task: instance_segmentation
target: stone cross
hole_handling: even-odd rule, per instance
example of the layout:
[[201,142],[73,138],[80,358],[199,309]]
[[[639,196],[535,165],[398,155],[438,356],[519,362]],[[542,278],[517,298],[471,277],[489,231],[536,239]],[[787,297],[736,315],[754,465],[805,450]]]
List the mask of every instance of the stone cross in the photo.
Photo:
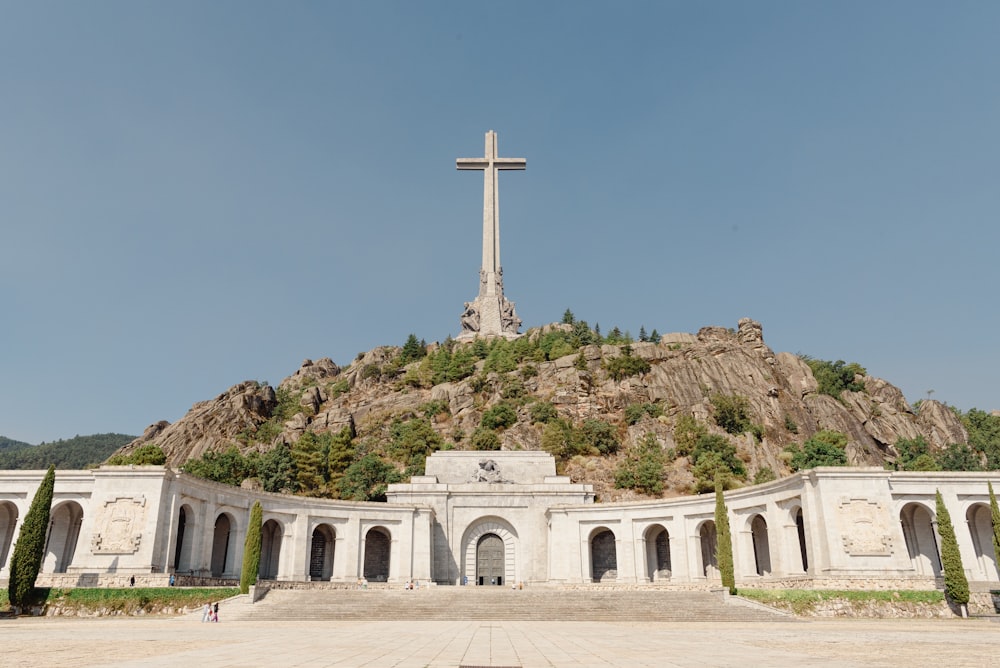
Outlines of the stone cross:
[[500,262],[499,227],[498,170],[525,170],[527,161],[522,158],[502,158],[497,156],[497,134],[491,130],[485,135],[485,156],[481,158],[457,158],[456,163],[457,170],[480,170],[484,171],[483,246],[479,292],[474,302],[467,303],[461,318],[462,332],[459,337],[467,339],[480,335],[497,335],[511,338],[517,336],[521,321],[516,315],[513,302],[508,301],[503,294],[502,269]]

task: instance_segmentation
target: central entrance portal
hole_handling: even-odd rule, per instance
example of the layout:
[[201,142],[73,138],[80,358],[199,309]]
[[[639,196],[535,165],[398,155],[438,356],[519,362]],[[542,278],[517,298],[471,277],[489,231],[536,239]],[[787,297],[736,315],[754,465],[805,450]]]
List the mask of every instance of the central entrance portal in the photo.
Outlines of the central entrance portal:
[[478,585],[502,585],[504,576],[505,554],[503,542],[499,536],[491,533],[484,536],[478,541],[476,556],[476,572]]

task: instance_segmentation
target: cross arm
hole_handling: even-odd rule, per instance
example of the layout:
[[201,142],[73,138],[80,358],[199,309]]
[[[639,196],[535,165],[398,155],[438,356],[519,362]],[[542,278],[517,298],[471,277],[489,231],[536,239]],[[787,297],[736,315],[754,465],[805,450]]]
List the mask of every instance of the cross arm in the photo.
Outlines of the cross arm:
[[489,161],[479,158],[458,158],[456,161],[456,168],[459,170],[484,170],[489,168]]

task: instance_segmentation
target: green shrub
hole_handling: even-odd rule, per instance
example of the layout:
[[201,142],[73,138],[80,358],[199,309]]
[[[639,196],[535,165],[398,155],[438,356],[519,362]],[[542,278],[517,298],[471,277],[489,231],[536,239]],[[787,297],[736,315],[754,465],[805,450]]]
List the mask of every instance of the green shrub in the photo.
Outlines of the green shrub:
[[663,415],[663,409],[658,405],[654,403],[634,403],[626,406],[624,413],[625,423],[631,426],[638,423],[643,417],[648,416],[652,418],[656,418]]
[[[704,434],[697,442],[692,452],[692,459],[697,465],[704,456],[711,454],[715,455],[728,472],[741,478],[746,474],[745,466],[738,457],[735,445],[726,437],[715,434]],[[714,484],[714,476],[711,479]]]
[[643,358],[633,356],[630,349],[627,346],[623,348],[622,354],[613,358],[604,361],[603,365],[610,377],[617,381],[619,381],[625,378],[649,372],[651,367],[649,363]]
[[983,470],[982,463],[978,454],[968,444],[951,443],[942,450],[938,452],[936,457],[940,470],[949,471],[979,471]]
[[798,425],[787,413],[784,417],[784,423],[785,427],[789,432],[794,433],[798,433]]
[[385,501],[388,485],[400,481],[402,477],[397,469],[374,454],[369,453],[352,463],[345,471],[340,481],[341,498],[349,500],[362,501]]
[[856,375],[864,376],[868,373],[865,368],[856,363],[847,364],[842,360],[831,362],[823,360],[814,359],[807,356],[802,356],[803,361],[809,366],[818,384],[818,392],[841,400],[841,393],[845,390],[857,392],[863,392],[865,388],[863,381],[855,381]]
[[717,393],[710,396],[710,401],[713,407],[713,418],[716,424],[730,434],[739,435],[752,430],[753,426],[750,415],[748,398],[740,395],[725,395]]
[[517,414],[513,407],[503,401],[484,412],[481,422],[481,426],[490,429],[504,429],[516,423],[517,419]]
[[552,403],[545,401],[539,401],[532,404],[529,409],[529,414],[533,423],[547,423],[559,417],[558,411]]
[[129,454],[117,454],[108,459],[107,464],[112,465],[163,465],[166,461],[166,455],[160,447],[152,443],[147,443],[137,448]]
[[641,442],[629,452],[629,456],[618,465],[615,472],[615,487],[620,488],[630,488],[648,495],[657,495],[662,492],[665,478],[664,471],[665,457],[661,446],[654,433],[647,433]]
[[766,466],[759,469],[754,476],[753,480],[753,484],[761,484],[775,480],[777,477],[774,471],[769,467]]
[[432,400],[421,405],[417,408],[428,418],[432,418],[440,414],[446,414],[450,412],[448,402],[443,400]]
[[708,434],[707,427],[691,415],[683,415],[678,418],[674,431],[674,440],[677,447],[677,454],[680,456],[687,456],[692,453],[699,439]]
[[615,427],[608,423],[597,419],[586,419],[577,431],[578,438],[582,446],[587,449],[593,449],[603,455],[614,454],[619,449],[619,443]]
[[350,387],[349,382],[345,377],[329,385],[328,395],[331,400],[335,399],[344,394],[350,391]]
[[499,437],[495,430],[480,425],[473,433],[470,439],[470,443],[473,450],[480,450],[495,451],[501,449],[501,442]]
[[790,465],[793,471],[803,470],[823,466],[846,466],[848,462],[845,449],[848,441],[845,434],[830,430],[822,430],[808,440],[800,447],[794,444],[785,449],[792,455]]
[[566,420],[560,418],[549,421],[543,430],[541,438],[541,447],[558,459],[567,459],[577,453],[575,440],[572,425]]

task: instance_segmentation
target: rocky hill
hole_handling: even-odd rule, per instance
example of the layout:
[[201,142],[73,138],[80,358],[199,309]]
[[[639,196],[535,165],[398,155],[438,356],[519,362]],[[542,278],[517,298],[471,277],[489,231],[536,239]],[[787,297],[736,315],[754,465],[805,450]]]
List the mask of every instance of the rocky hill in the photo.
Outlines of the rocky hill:
[[[531,330],[516,341],[433,344],[429,346],[380,347],[362,355],[344,369],[328,359],[306,362],[276,388],[247,380],[211,400],[198,403],[177,423],[158,422],[119,452],[125,454],[148,442],[161,446],[172,466],[234,447],[245,454],[298,443],[305,434],[350,434],[354,456],[375,452],[411,474],[422,467],[422,458],[401,455],[390,446],[408,421],[421,420],[432,428],[428,448],[478,449],[472,444],[501,449],[547,449],[557,455],[562,471],[577,480],[594,483],[600,499],[641,498],[635,491],[614,487],[614,470],[652,432],[665,454],[663,496],[690,493],[695,480],[690,450],[678,446],[676,432],[679,420],[694,418],[704,431],[728,440],[746,471],[740,484],[791,472],[787,447],[805,442],[823,429],[845,434],[847,462],[853,465],[882,465],[897,458],[896,441],[923,437],[934,451],[969,439],[961,421],[948,406],[924,400],[916,413],[896,387],[881,379],[860,375],[837,397],[822,393],[808,363],[793,353],[774,353],[764,342],[760,324],[745,317],[735,330],[708,326],[695,334],[665,334],[659,341],[597,346],[589,329],[564,323]],[[748,419],[744,433],[719,420],[720,398],[738,398]],[[572,446],[573,437],[558,434],[582,434],[583,445]]]

